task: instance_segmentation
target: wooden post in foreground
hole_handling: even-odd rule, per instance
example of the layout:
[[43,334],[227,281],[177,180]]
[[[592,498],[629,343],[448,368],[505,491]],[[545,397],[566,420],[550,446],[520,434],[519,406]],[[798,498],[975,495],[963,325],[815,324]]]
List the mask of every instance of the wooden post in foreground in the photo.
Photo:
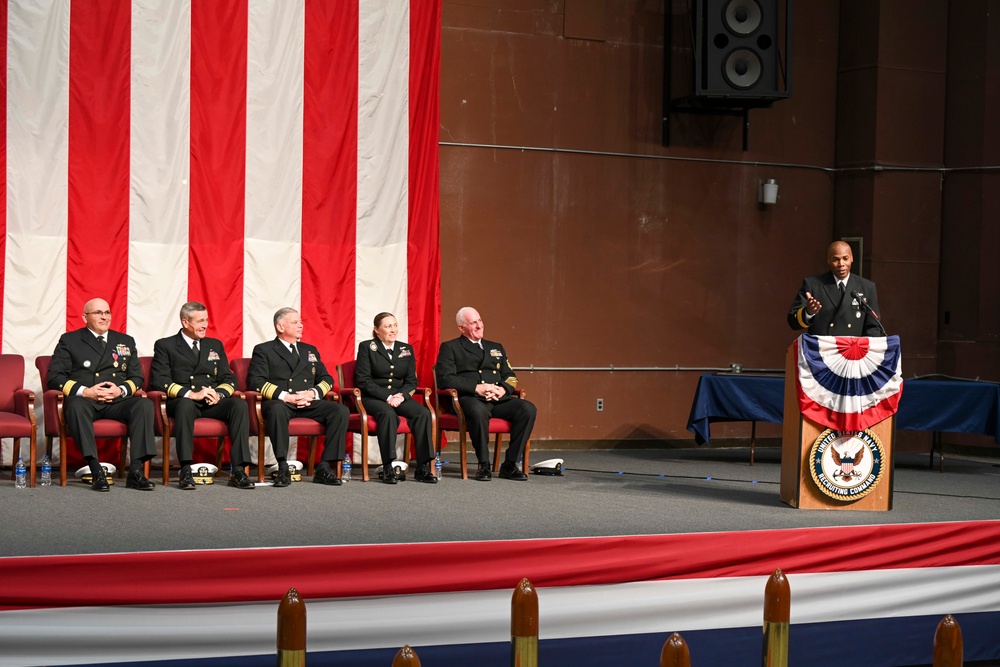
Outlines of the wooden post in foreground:
[[963,667],[963,640],[960,626],[950,613],[942,619],[937,627],[934,639],[933,652],[933,667]]
[[511,605],[511,667],[538,667],[538,642],[539,610],[537,593],[528,579],[524,577],[514,590]]
[[680,634],[675,631],[666,641],[661,652],[660,667],[690,667],[690,656],[688,647]]
[[280,603],[278,609],[277,636],[277,667],[304,667],[306,663],[306,613],[305,604],[294,587],[290,588]]
[[419,658],[412,648],[408,645],[404,645],[398,652],[393,660],[392,667],[422,667]]
[[762,663],[763,667],[788,667],[788,655],[790,612],[790,588],[786,577],[780,569],[776,569],[766,583],[763,616],[763,640]]

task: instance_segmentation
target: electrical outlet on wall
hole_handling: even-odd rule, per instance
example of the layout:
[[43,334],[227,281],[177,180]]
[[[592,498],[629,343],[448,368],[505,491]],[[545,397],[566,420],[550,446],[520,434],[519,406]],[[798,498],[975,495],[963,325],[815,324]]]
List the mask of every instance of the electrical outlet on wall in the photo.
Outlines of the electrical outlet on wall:
[[604,407],[604,399],[602,398],[597,398],[597,400],[596,407],[597,411],[603,411]]

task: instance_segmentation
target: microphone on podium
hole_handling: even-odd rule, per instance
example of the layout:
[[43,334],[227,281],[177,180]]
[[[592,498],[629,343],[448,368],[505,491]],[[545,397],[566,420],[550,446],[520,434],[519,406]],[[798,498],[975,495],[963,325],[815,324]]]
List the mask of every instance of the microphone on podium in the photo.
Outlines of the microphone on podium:
[[872,308],[868,303],[863,294],[857,291],[852,291],[851,294],[854,299],[859,303],[861,307],[871,313],[883,336],[887,336],[886,330],[884,328],[877,313]]

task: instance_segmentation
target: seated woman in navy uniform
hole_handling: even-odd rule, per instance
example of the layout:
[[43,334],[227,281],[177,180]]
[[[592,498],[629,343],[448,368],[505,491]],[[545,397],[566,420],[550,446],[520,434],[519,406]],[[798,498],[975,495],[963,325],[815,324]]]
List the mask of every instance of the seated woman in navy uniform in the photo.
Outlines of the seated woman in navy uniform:
[[431,466],[434,456],[432,442],[430,414],[428,408],[415,401],[411,396],[417,387],[416,364],[413,348],[406,343],[397,341],[398,329],[397,319],[390,313],[382,311],[374,319],[373,338],[359,343],[355,372],[355,384],[360,389],[365,410],[376,421],[376,432],[383,465],[383,483],[394,484],[406,475],[394,473],[392,463],[395,458],[395,442],[400,416],[405,417],[414,439],[418,463],[414,480],[435,484],[437,480]]

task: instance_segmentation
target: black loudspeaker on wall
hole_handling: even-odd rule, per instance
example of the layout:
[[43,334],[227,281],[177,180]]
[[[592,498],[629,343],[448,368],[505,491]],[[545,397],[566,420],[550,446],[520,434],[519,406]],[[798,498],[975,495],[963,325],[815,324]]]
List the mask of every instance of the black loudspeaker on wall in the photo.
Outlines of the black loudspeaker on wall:
[[697,0],[695,59],[695,97],[755,99],[775,99],[788,97],[778,50],[778,0]]

